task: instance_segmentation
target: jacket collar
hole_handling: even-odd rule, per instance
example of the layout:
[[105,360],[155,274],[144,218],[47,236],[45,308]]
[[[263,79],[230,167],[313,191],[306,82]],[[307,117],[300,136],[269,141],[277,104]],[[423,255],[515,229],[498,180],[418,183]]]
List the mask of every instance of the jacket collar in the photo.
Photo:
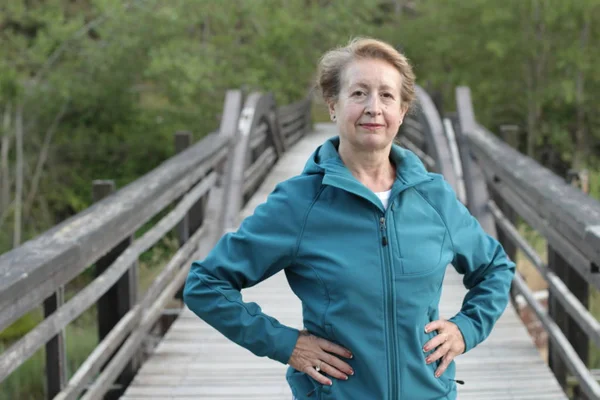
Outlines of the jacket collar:
[[[382,209],[381,202],[374,193],[355,178],[340,158],[338,151],[340,140],[338,135],[328,140],[315,151],[305,166],[304,174],[312,174],[316,173],[323,174],[323,184],[337,187],[367,199]],[[432,179],[422,163],[414,153],[393,143],[390,153],[390,157],[396,167],[396,179],[392,187],[390,202],[402,191],[418,184]]]

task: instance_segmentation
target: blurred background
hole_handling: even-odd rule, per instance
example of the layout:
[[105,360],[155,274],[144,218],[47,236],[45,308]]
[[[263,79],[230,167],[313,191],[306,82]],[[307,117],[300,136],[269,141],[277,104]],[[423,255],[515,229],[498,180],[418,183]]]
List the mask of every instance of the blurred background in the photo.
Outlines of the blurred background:
[[[319,56],[329,48],[344,44],[355,35],[381,38],[405,52],[414,65],[419,84],[432,93],[440,107],[454,109],[454,87],[464,85],[471,87],[478,122],[496,132],[503,124],[515,127],[519,149],[560,175],[583,177],[588,194],[600,199],[600,25],[600,0],[297,0],[131,0],[0,0],[0,249],[2,254],[91,205],[93,179],[114,179],[119,188],[146,173],[174,154],[172,134],[178,130],[191,130],[195,141],[218,127],[226,89],[273,91],[279,104],[288,104],[305,96],[311,89]],[[0,384],[0,399],[35,399],[43,397],[43,350]],[[68,327],[69,370],[75,370],[97,343],[93,309]],[[177,244],[168,238],[139,259],[143,283],[151,281]],[[41,312],[32,312],[0,334],[0,351],[25,333],[42,318]],[[518,264],[534,290],[544,290],[543,284],[523,259]],[[542,254],[546,243],[524,224],[522,230]],[[313,116],[315,122],[328,120],[325,107],[316,101]],[[85,273],[73,285],[85,285]]]

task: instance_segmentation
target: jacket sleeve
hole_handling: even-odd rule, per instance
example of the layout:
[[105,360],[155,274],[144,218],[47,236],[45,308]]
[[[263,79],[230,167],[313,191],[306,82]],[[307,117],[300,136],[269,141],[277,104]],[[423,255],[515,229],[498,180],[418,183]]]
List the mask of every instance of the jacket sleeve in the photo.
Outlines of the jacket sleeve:
[[195,314],[235,343],[244,347],[258,356],[265,356],[286,364],[291,356],[300,331],[280,324],[276,319],[264,314],[256,303],[244,302],[240,293],[241,289],[250,287],[264,280],[293,263],[299,235],[304,217],[305,208],[294,205],[294,199],[286,188],[290,185],[284,182],[276,187],[265,202],[256,208],[253,215],[246,218],[236,232],[228,233],[223,236],[204,260],[193,262],[184,287],[184,302]]
[[515,265],[508,257],[500,243],[484,231],[477,220],[457,198],[449,184],[444,181],[443,209],[442,209],[454,250],[454,257],[452,264],[459,274],[464,274],[463,283],[468,290],[459,313],[450,319],[460,330],[465,340],[465,352],[469,351],[487,338],[496,322],[503,312],[508,304],[510,287],[515,271]]

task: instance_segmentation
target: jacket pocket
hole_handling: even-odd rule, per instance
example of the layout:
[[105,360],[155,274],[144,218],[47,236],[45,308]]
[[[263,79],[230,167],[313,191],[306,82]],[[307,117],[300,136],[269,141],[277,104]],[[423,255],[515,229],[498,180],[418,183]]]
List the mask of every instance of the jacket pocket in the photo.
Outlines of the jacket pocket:
[[290,367],[286,375],[286,379],[291,389],[293,395],[295,399],[301,400],[308,399],[318,399],[319,393],[317,393],[319,386],[314,380],[304,373],[296,370]]
[[444,249],[447,244],[447,228],[441,217],[430,205],[423,202],[420,196],[414,193],[408,193],[401,204],[392,204],[391,221],[392,235],[396,236],[394,240],[396,249],[396,254],[401,264],[401,275],[418,275],[430,273],[438,267],[442,260]]
[[313,379],[305,373],[301,372],[289,367],[286,374],[286,378],[293,394],[294,398],[298,400],[324,400],[332,398],[331,387],[327,385],[322,385]]

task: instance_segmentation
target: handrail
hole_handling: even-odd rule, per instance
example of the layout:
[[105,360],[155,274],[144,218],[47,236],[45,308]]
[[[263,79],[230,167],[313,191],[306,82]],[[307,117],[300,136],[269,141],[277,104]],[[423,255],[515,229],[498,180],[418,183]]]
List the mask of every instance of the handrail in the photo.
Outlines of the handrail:
[[406,115],[403,123],[400,127],[396,140],[402,146],[415,153],[429,170],[443,175],[455,191],[459,192],[460,183],[453,164],[451,150],[444,129],[442,119],[431,98],[427,92],[416,84],[416,94],[417,98],[416,107]]
[[211,134],[194,146],[165,162],[159,167],[112,195],[19,247],[0,256],[0,331],[47,298],[60,286],[65,284],[135,231],[166,206],[190,189],[207,171],[211,164],[216,162],[215,154],[221,154],[228,142],[217,134]]
[[[465,171],[466,181],[470,181],[471,187],[467,192],[469,204],[476,209],[480,220],[493,221],[498,229],[498,236],[505,247],[512,246],[519,248],[548,282],[549,294],[549,309],[547,313],[517,272],[512,286],[524,299],[537,316],[549,336],[549,356],[550,366],[560,384],[566,389],[566,371],[570,370],[578,384],[578,388],[589,398],[600,398],[600,386],[587,366],[589,338],[600,347],[600,324],[588,309],[588,285],[600,286],[600,203],[570,185],[534,160],[512,148],[476,122],[469,89],[461,86],[456,91],[460,135],[463,137],[461,154],[470,154],[471,163]],[[519,233],[512,220],[506,216],[515,212],[528,224],[544,236],[548,244],[548,264],[542,262],[541,258]],[[487,190],[494,192],[494,201],[487,197]]]
[[[124,302],[129,308],[119,311],[117,319],[100,338],[100,342],[67,384],[64,371],[55,375],[56,365],[47,364],[48,398],[59,400],[77,399],[87,387],[84,399],[100,399],[110,390],[116,378],[122,386],[128,384],[132,371],[122,380],[123,375],[138,353],[144,337],[161,316],[162,310],[182,286],[192,261],[205,256],[225,230],[232,227],[242,206],[258,187],[279,157],[310,129],[310,98],[278,108],[271,93],[252,93],[246,100],[242,109],[241,90],[227,91],[220,129],[187,148],[191,135],[185,131],[176,134],[176,147],[180,152],[146,175],[20,247],[0,256],[0,331],[46,300],[89,266],[102,260],[103,265],[95,279],[66,303],[58,302],[42,322],[0,355],[0,382],[8,376],[42,346],[49,348],[67,325],[97,302],[107,296],[131,295],[114,290],[135,267],[138,257],[154,245],[177,225],[181,246],[152,283],[141,300]],[[173,203],[173,208],[139,238],[133,239],[135,231]],[[202,214],[200,225],[187,222],[193,211]],[[64,361],[64,346],[54,346],[51,350]],[[130,285],[137,285],[137,281],[125,281]],[[65,362],[56,359],[57,365]]]

